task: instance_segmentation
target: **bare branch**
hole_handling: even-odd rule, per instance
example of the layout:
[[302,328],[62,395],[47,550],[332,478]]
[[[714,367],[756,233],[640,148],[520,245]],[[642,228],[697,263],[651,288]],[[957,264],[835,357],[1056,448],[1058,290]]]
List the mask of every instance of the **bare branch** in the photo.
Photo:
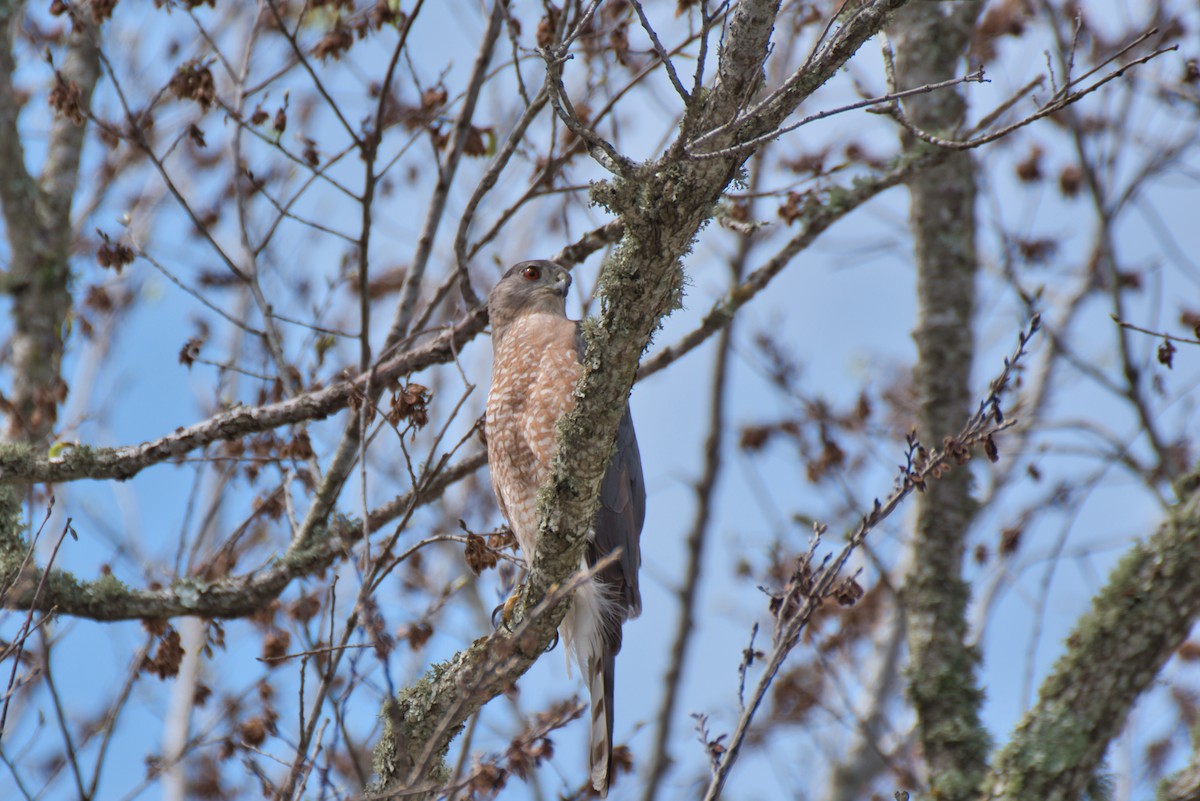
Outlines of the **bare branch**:
[[503,0],[494,0],[489,25],[480,44],[472,74],[452,136],[449,153],[439,172],[438,181],[429,203],[424,225],[411,260],[402,293],[402,298],[396,309],[384,346],[385,352],[408,333],[437,230],[443,216],[450,190],[470,132],[471,124],[482,87],[487,77],[489,64],[505,18],[504,11],[506,4]]
[[630,160],[618,152],[614,146],[581,120],[565,89],[562,77],[562,65],[570,56],[560,55],[558,51],[545,50],[543,54],[547,70],[546,85],[549,90],[550,100],[558,116],[572,133],[587,145],[589,154],[602,167],[617,176],[628,176],[633,165]]
[[639,381],[661,370],[699,346],[727,324],[741,307],[758,295],[800,253],[806,249],[833,224],[877,195],[940,163],[944,157],[936,151],[915,156],[902,157],[901,163],[891,171],[873,176],[857,178],[850,187],[836,186],[814,192],[811,203],[804,204],[799,221],[803,226],[802,230],[782,247],[777,254],[752,272],[722,299],[715,303],[703,319],[700,326],[686,335],[678,342],[667,346],[643,363],[638,374]]
[[1115,315],[1110,315],[1111,319],[1118,325],[1123,328],[1145,334],[1168,341],[1177,342],[1184,344],[1200,345],[1200,339],[1182,337],[1164,332],[1151,330],[1122,320]]
[[486,323],[486,308],[480,306],[426,344],[407,350],[380,364],[366,374],[280,402],[259,407],[238,407],[143,445],[114,448],[95,448],[84,445],[64,448],[61,454],[48,458],[36,458],[28,448],[11,445],[0,448],[0,483],[29,482],[59,482],[90,478],[130,478],[145,468],[180,456],[217,441],[236,439],[248,434],[300,422],[322,419],[347,407],[364,393],[369,378],[376,387],[382,387],[399,378],[432,365],[451,361],[464,344],[482,331]]
[[289,31],[286,23],[277,6],[277,0],[265,0],[276,23],[278,31],[285,37],[292,49],[297,63],[301,65],[308,74],[314,86],[324,99],[326,104],[335,115],[346,132],[356,145],[361,145],[361,139],[356,131],[343,114],[340,107],[327,90],[314,69],[307,55],[300,46],[297,38],[298,32],[303,25],[303,18],[308,6],[301,9],[297,22],[295,31]]
[[[686,658],[696,623],[696,601],[706,542],[709,538],[711,516],[723,459],[722,438],[727,428],[726,400],[733,326],[731,321],[721,331],[713,368],[708,432],[704,449],[705,458],[703,471],[695,486],[695,513],[686,540],[687,565],[678,594],[680,611],[670,651],[670,660],[663,681],[664,690],[656,721],[655,739],[642,796],[643,801],[654,801],[671,762],[668,746]],[[733,272],[735,281],[749,252],[749,240],[743,239]]]
[[890,516],[913,491],[924,492],[931,482],[941,476],[950,461],[965,461],[972,447],[989,442],[994,435],[1014,425],[1014,420],[1005,421],[1000,410],[1000,401],[1014,370],[1026,354],[1026,346],[1038,329],[1039,321],[1034,317],[1026,331],[1021,332],[1014,355],[1005,359],[1005,366],[997,378],[992,381],[990,392],[957,435],[949,439],[946,448],[926,451],[915,438],[910,437],[906,460],[894,490],[883,502],[876,500],[870,512],[866,513],[839,553],[825,559],[818,568],[812,565],[823,528],[817,528],[808,552],[798,560],[797,570],[782,596],[773,599],[772,608],[776,610],[774,645],[756,685],[722,754],[715,767],[704,796],[705,801],[715,801],[720,797],[731,770],[738,758],[754,717],[784,660],[798,641],[799,636],[817,609],[831,597],[844,565],[870,532]]
[[794,123],[783,126],[765,134],[743,141],[733,146],[714,151],[694,152],[695,144],[701,142],[712,134],[699,138],[689,148],[688,154],[693,158],[699,159],[722,158],[753,150],[770,141],[810,123],[833,116],[855,110],[893,103],[901,99],[949,88],[965,83],[974,82],[986,82],[982,66],[973,72],[966,75],[920,86],[905,90],[899,90],[812,114]]
[[640,0],[632,0],[632,4],[637,14],[643,29],[651,40],[655,52],[664,66],[674,88],[686,105],[690,101],[691,97],[681,81],[670,58],[660,40],[657,33],[650,24]]
[[944,149],[962,151],[973,149],[998,140],[1036,121],[1061,111],[1115,79],[1122,77],[1129,68],[1148,62],[1161,55],[1178,50],[1178,45],[1172,45],[1135,59],[1081,89],[1059,96],[1036,111],[1020,120],[991,133],[960,141],[943,138],[923,130],[913,123],[894,105],[887,109],[887,113],[895,119],[913,136],[928,144]]
[[454,248],[457,265],[458,284],[465,303],[471,306],[477,305],[480,301],[472,288],[468,268],[467,239],[469,230],[477,209],[483,199],[495,186],[522,141],[529,126],[541,112],[548,99],[548,93],[544,85],[526,108],[513,128],[500,151],[493,160],[468,201],[461,216],[454,244]]

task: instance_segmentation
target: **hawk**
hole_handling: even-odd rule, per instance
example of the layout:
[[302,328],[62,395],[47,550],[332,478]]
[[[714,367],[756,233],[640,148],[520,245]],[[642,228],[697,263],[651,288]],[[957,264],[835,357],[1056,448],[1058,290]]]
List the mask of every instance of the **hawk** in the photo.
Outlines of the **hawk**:
[[[494,355],[493,376],[486,409],[488,459],[492,484],[500,509],[515,535],[527,563],[532,566],[536,545],[538,522],[536,502],[539,489],[549,477],[556,448],[556,423],[574,405],[584,346],[578,322],[566,317],[565,300],[572,279],[565,269],[551,261],[522,261],[508,270],[488,297]],[[637,577],[640,564],[639,540],[645,514],[645,490],[639,451],[627,403],[612,457],[601,484],[600,504],[589,532],[582,565],[586,568],[619,549],[619,556],[578,589],[560,626],[561,638],[585,678],[591,699],[590,762],[592,784],[605,797],[612,774],[613,699],[615,658],[622,644],[622,624],[642,611]]]

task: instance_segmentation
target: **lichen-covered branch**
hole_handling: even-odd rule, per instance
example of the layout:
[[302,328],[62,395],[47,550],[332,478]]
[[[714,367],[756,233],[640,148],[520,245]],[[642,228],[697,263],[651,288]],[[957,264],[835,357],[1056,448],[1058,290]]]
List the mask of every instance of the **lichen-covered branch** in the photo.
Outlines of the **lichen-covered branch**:
[[948,153],[940,150],[927,150],[921,153],[904,156],[896,166],[886,172],[856,178],[850,186],[836,185],[813,192],[803,206],[797,221],[801,228],[776,254],[751,272],[724,297],[716,302],[697,327],[676,342],[660,350],[642,363],[638,373],[639,380],[658,372],[705,342],[729,323],[741,307],[754,298],[801,253],[832,225],[882,192],[903,183],[911,177],[942,162]]
[[[186,616],[213,618],[235,618],[259,612],[294,580],[320,572],[346,555],[365,533],[361,521],[337,516],[306,545],[298,539],[266,568],[252,573],[215,580],[192,577],[180,578],[159,590],[132,589],[110,573],[95,580],[81,580],[67,572],[53,568],[43,583],[44,571],[33,565],[27,543],[22,536],[23,520],[20,497],[13,486],[0,486],[0,607],[22,609],[33,607],[41,611],[105,621]],[[368,514],[366,532],[375,532],[410,508],[425,505],[441,497],[446,488],[479,469],[486,461],[481,453],[433,473],[417,488]]]
[[[433,665],[422,678],[385,703],[381,712],[384,731],[374,750],[373,766],[376,778],[368,798],[431,797],[451,777],[443,759],[446,750],[469,716],[505,690],[541,656],[565,613],[568,596],[591,573],[570,574],[566,578],[534,604],[529,591],[524,594],[522,616],[511,628],[501,627],[488,636],[476,639],[470,646],[444,662]],[[607,564],[609,560],[598,563],[593,571]]]
[[[364,375],[283,401],[258,407],[239,406],[163,437],[140,445],[109,448],[83,446],[67,447],[51,458],[36,457],[30,448],[13,445],[0,447],[0,483],[27,482],[61,482],[83,479],[130,478],[147,467],[179,457],[217,441],[236,439],[250,434],[300,422],[322,419],[349,406],[363,396],[369,375]],[[370,380],[375,387],[382,387],[401,377],[433,365],[451,361],[463,345],[483,330],[487,320],[485,307],[477,307],[449,328],[427,342],[384,361],[371,371]]]
[[1176,484],[1180,500],[1154,535],[1133,548],[1118,564],[1091,607],[1066,640],[1068,648],[1042,686],[1036,704],[1017,727],[1009,744],[998,755],[988,794],[991,799],[1066,801],[1079,798],[1093,779],[1111,742],[1123,728],[1131,707],[1156,678],[1164,664],[1186,638],[1200,609],[1200,584],[1195,579],[1200,569],[1200,473],[1193,472]]

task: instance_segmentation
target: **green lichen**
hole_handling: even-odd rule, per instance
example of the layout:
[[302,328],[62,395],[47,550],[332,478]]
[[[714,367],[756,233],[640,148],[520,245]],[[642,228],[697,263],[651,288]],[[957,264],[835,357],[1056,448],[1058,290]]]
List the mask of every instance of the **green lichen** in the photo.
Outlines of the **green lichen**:
[[858,203],[858,193],[852,188],[847,188],[838,184],[829,187],[827,191],[824,206],[824,211],[837,214],[852,210]]
[[[585,359],[590,358],[594,362],[599,356],[591,346],[603,334],[598,319],[594,317],[588,317],[580,322],[580,331],[586,345],[588,346],[584,355]],[[594,366],[585,362],[585,367]]]
[[[406,772],[420,759],[429,740],[437,734],[442,721],[440,711],[430,714],[431,708],[436,702],[436,693],[451,665],[451,661],[432,664],[425,675],[404,690],[394,699],[388,699],[382,706],[379,714],[383,724],[381,736],[373,752],[372,768],[376,778],[369,789],[380,792],[407,778],[401,772]],[[451,773],[445,762],[445,754],[449,744],[463,728],[461,724],[444,735],[445,741],[435,756],[436,760],[424,778],[441,783],[448,781]],[[395,726],[398,720],[403,724],[407,753],[401,756]]]
[[6,442],[0,444],[0,468],[17,476],[28,471],[36,458],[33,448],[25,442]]
[[107,448],[97,448],[84,444],[60,443],[63,447],[60,451],[64,462],[70,464],[73,469],[86,474],[89,470],[99,464],[102,456],[110,456],[114,450]]
[[102,605],[108,603],[126,600],[131,592],[130,588],[113,574],[108,573],[93,581],[87,583],[86,588],[98,603]]
[[1190,496],[1200,490],[1200,469],[1195,469],[1177,478],[1174,482],[1174,488],[1177,498],[1185,498]]
[[1079,775],[1098,763],[1106,745],[1123,722],[1132,700],[1150,684],[1165,659],[1186,635],[1198,605],[1193,588],[1200,526],[1195,495],[1173,510],[1169,520],[1150,540],[1133,548],[1117,565],[1089,613],[1082,618],[1067,641],[1068,649],[1055,665],[1040,694],[1038,704],[997,761],[999,775],[1003,777],[1005,797],[1065,798],[1084,782],[1094,785],[1102,771]]
[[376,793],[385,789],[388,784],[392,783],[397,772],[395,732],[392,720],[394,706],[395,702],[389,698],[383,705],[379,714],[382,721],[382,732],[373,752],[372,769],[375,779],[368,790]]
[[24,548],[24,531],[25,527],[23,509],[20,495],[15,487],[8,485],[0,485],[0,548],[14,542]]
[[601,208],[613,214],[618,214],[616,206],[618,191],[614,181],[603,180],[590,182],[588,193],[589,203],[593,206]]
[[24,564],[29,548],[24,535],[25,531],[24,518],[20,497],[15,487],[8,485],[0,485],[0,588],[10,587]]

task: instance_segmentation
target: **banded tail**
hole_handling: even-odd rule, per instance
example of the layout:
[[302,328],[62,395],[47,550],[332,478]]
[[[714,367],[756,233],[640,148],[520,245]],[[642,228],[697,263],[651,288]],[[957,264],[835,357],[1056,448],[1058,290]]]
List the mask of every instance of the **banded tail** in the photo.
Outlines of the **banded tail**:
[[595,660],[588,660],[588,683],[591,700],[591,717],[589,754],[592,784],[602,798],[606,798],[613,770],[613,733],[614,719],[613,712],[615,665],[615,653],[609,652],[601,656],[598,670]]

